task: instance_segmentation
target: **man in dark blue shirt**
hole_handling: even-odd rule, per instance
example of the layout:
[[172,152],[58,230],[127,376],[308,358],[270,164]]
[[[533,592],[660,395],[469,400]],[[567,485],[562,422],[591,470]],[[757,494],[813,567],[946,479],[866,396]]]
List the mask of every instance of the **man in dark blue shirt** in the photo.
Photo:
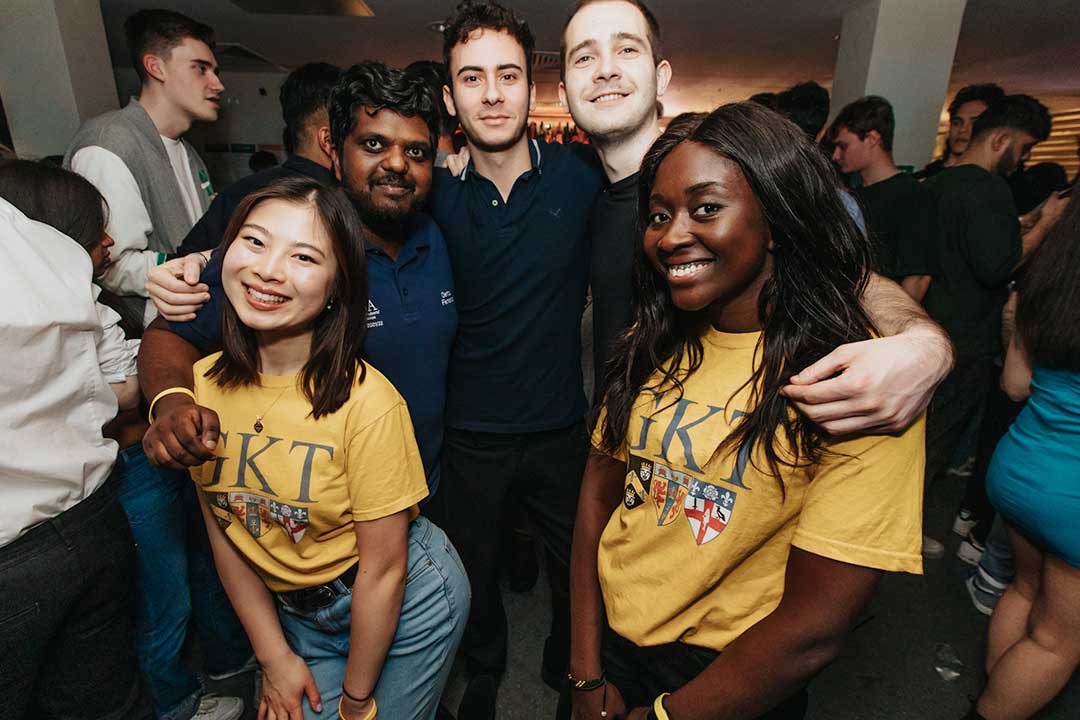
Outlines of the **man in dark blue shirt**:
[[[438,126],[437,99],[421,81],[378,63],[365,63],[348,70],[331,98],[330,124],[334,139],[334,167],[366,227],[369,297],[365,351],[373,365],[387,376],[407,401],[432,494],[439,484],[439,455],[442,442],[447,363],[456,332],[457,316],[452,274],[446,246],[438,226],[421,211],[429,193]],[[191,386],[191,360],[216,349],[220,341],[220,304],[225,301],[220,283],[221,259],[216,254],[200,278],[209,288],[209,302],[192,321],[168,324],[158,321],[146,332],[141,356],[143,389],[150,399],[166,388]],[[156,420],[145,443],[150,459],[158,464],[185,466],[205,461],[206,449],[199,444],[210,410],[193,405],[185,395],[175,394],[162,397],[155,409]]]
[[499,587],[500,547],[509,510],[524,507],[546,548],[552,595],[552,630],[544,649],[544,679],[555,687],[565,678],[569,644],[569,556],[578,491],[588,449],[581,365],[580,324],[585,302],[589,258],[588,215],[604,176],[595,155],[588,146],[547,144],[528,140],[525,130],[534,91],[530,73],[533,39],[526,24],[505,8],[490,2],[458,6],[445,31],[444,59],[450,78],[443,98],[466,134],[471,161],[460,175],[437,169],[431,210],[447,237],[457,290],[459,333],[449,368],[443,467],[443,488],[432,512],[459,550],[471,581],[474,602],[461,648],[471,677],[458,717],[494,717],[494,687],[506,664],[507,621]]

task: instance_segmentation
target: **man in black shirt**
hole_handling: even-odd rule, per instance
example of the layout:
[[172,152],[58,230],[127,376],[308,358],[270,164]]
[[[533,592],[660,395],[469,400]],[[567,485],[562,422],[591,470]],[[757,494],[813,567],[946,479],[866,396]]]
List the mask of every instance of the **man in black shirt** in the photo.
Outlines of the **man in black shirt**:
[[[595,205],[589,222],[592,241],[589,277],[593,295],[594,323],[594,352],[599,379],[616,340],[632,323],[632,268],[641,237],[637,224],[637,174],[646,151],[661,133],[659,98],[668,86],[672,70],[663,57],[658,21],[641,0],[578,0],[564,25],[561,44],[562,78],[559,97],[568,106],[576,124],[590,136],[608,180]],[[864,302],[879,330],[891,337],[843,346],[792,378],[784,393],[802,413],[831,433],[889,432],[905,428],[926,406],[932,392],[951,366],[951,348],[943,332],[894,284],[873,279],[864,295]],[[602,378],[595,397],[602,399]]]
[[860,172],[865,184],[854,191],[866,217],[868,234],[873,246],[875,271],[899,283],[912,298],[921,303],[931,282],[933,250],[939,229],[934,197],[909,174],[900,171],[893,162],[892,147],[895,124],[893,109],[886,99],[870,95],[844,107],[829,129],[829,137],[834,146],[832,158],[842,173]]
[[927,426],[926,479],[931,480],[942,470],[968,421],[980,414],[994,370],[993,361],[1000,352],[1000,316],[1007,294],[1007,283],[1017,267],[1035,250],[1057,219],[1066,202],[1054,194],[1047,201],[1037,222],[1023,235],[1006,178],[1029,154],[1034,145],[1049,136],[1051,121],[1046,107],[1027,95],[1010,95],[990,106],[975,122],[972,140],[959,165],[947,168],[924,183],[937,200],[942,230],[937,254],[940,271],[926,295],[925,304],[929,314],[947,330],[956,347],[956,367],[941,385],[931,404]]
[[930,163],[921,171],[915,173],[915,178],[921,180],[932,176],[940,172],[945,168],[957,165],[960,161],[960,157],[966,150],[971,140],[974,120],[992,104],[1004,98],[1004,92],[997,84],[989,83],[965,86],[958,91],[948,108],[950,122],[944,156]]

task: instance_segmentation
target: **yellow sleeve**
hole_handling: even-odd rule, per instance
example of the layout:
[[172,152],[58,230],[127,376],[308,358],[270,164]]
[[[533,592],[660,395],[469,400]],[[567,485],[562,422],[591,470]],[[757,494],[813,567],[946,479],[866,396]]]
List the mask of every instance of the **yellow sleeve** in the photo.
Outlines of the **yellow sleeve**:
[[612,457],[617,460],[624,462],[627,460],[625,447],[626,443],[620,443],[618,451],[614,453],[611,453],[601,449],[603,442],[602,432],[603,424],[606,420],[607,414],[606,406],[602,406],[600,410],[591,437],[591,444],[594,451]]
[[842,562],[888,571],[899,571],[922,574],[922,510],[925,456],[925,419],[924,415],[902,434],[866,436],[834,444],[818,466],[807,491],[792,544],[805,551]]
[[346,459],[346,471],[353,519],[357,521],[372,520],[388,516],[411,507],[428,495],[426,477],[415,439],[413,427],[405,403],[400,401],[382,415],[352,433],[349,437]]

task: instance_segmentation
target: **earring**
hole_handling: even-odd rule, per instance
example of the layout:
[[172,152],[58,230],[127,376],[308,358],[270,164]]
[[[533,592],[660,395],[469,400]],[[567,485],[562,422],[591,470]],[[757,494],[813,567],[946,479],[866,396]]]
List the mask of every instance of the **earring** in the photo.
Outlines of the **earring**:
[[333,299],[331,298],[328,302],[325,309],[328,311],[332,309],[333,303]]

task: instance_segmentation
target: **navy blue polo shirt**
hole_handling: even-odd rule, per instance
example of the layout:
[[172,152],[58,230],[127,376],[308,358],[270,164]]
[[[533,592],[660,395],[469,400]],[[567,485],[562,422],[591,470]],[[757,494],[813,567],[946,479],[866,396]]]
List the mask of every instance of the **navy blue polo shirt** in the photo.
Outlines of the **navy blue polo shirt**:
[[[429,216],[421,214],[415,220],[396,262],[381,250],[370,245],[366,247],[369,292],[365,354],[370,363],[387,377],[404,398],[408,406],[431,494],[437,490],[440,474],[438,459],[443,441],[447,372],[457,326],[457,309],[452,272],[446,244],[439,228]],[[221,252],[215,252],[200,279],[210,287],[211,299],[190,322],[170,323],[171,330],[207,354],[220,349],[221,311],[225,298],[221,282]]]
[[532,167],[517,179],[505,203],[495,185],[469,165],[458,177],[441,168],[435,171],[431,211],[446,237],[453,268],[459,317],[458,336],[450,362],[446,403],[446,425],[455,429],[501,433],[537,432],[568,427],[582,418],[586,408],[582,382],[580,324],[585,301],[589,259],[588,219],[593,201],[603,182],[603,171],[592,147],[579,144],[563,145],[529,141]]

